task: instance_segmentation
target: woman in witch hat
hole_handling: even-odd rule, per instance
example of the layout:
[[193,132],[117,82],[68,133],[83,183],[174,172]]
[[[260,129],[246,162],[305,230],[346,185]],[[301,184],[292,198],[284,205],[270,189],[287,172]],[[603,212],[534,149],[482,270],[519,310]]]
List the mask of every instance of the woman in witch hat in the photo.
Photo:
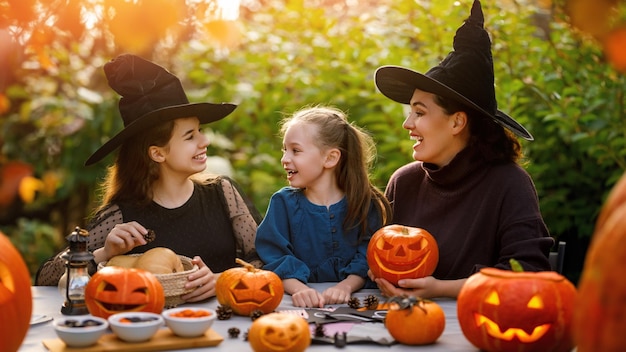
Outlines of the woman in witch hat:
[[[234,266],[237,256],[258,267],[262,266],[254,246],[256,229],[261,217],[232,179],[223,176],[199,178],[206,166],[208,140],[199,125],[219,120],[229,115],[237,106],[232,104],[189,103],[179,79],[160,66],[136,56],[125,54],[104,65],[104,70],[110,86],[122,96],[118,106],[125,127],[89,157],[85,164],[90,165],[97,162],[110,153],[119,148],[114,164],[109,169],[103,185],[103,202],[87,228],[90,235],[88,249],[93,252],[96,264],[121,254],[142,253],[154,247],[166,247],[181,255],[191,257],[200,270],[190,275],[187,287],[196,289],[182,298],[188,301],[199,301],[215,295],[216,274]],[[60,254],[45,262],[37,273],[36,285],[55,285],[65,269]],[[149,237],[149,230],[153,230],[154,238]]]
[[513,258],[520,262],[526,271],[550,270],[548,255],[553,242],[540,213],[537,194],[530,176],[517,162],[521,155],[521,146],[515,135],[528,140],[534,139],[523,126],[506,114],[498,110],[495,96],[493,67],[490,37],[483,27],[484,20],[480,2],[476,0],[472,6],[471,15],[457,31],[454,40],[454,50],[439,64],[423,74],[399,66],[382,66],[375,73],[375,82],[378,89],[391,100],[410,106],[410,112],[402,124],[414,142],[413,157],[416,161],[399,168],[390,178],[385,193],[393,207],[393,223],[424,228],[437,239],[440,254],[438,266],[432,276],[413,280],[400,280],[398,288],[383,279],[373,277],[384,295],[391,296],[407,294],[423,297],[455,297],[468,276],[485,266],[510,269],[509,260]]

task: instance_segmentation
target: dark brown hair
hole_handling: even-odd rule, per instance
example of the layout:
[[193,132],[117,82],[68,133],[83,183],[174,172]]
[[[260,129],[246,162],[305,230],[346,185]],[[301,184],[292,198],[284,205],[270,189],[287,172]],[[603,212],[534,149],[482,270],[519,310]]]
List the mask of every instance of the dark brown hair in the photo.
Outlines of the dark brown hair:
[[513,133],[499,124],[494,120],[452,99],[447,98],[436,95],[434,101],[449,115],[462,111],[466,113],[468,117],[468,124],[470,133],[469,146],[478,149],[481,156],[490,163],[512,162],[516,162],[521,158],[522,154],[521,145]]
[[100,186],[102,197],[102,202],[99,210],[111,203],[126,202],[133,202],[139,205],[147,205],[152,199],[152,185],[159,177],[159,165],[149,157],[148,150],[150,146],[165,147],[169,141],[173,132],[175,120],[171,120],[159,124],[142,133],[138,134],[134,137],[125,141],[121,146],[114,163],[108,168],[106,177]]

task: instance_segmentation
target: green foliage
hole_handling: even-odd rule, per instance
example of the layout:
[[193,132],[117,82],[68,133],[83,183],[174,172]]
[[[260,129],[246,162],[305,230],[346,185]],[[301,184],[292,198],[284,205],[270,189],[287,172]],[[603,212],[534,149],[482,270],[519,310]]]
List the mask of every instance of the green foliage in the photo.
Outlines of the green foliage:
[[592,235],[597,215],[608,192],[626,168],[626,151],[625,147],[626,117],[624,96],[626,88],[626,78],[616,73],[604,60],[596,44],[577,36],[563,23],[563,14],[557,14],[551,19],[532,8],[517,8],[519,19],[533,20],[537,26],[521,26],[502,14],[493,18],[498,25],[494,39],[497,43],[496,69],[500,95],[500,107],[509,111],[532,131],[536,141],[524,144],[528,160],[527,169],[533,176],[539,195],[542,212],[549,229],[555,237],[567,234],[576,237],[588,237]]
[[[234,102],[240,105],[230,117],[205,127],[212,138],[209,154],[221,156],[231,161],[236,178],[263,214],[272,193],[287,184],[281,162],[281,140],[277,134],[282,117],[308,105],[332,105],[346,111],[353,122],[369,131],[377,142],[378,158],[371,173],[374,183],[382,189],[394,170],[411,160],[411,142],[402,126],[406,110],[376,91],[372,74],[381,65],[402,65],[424,73],[451,52],[454,33],[468,15],[471,2],[398,0],[356,3],[339,9],[317,6],[314,1],[286,0],[243,12],[239,25],[244,36],[240,46],[230,49],[213,48],[199,36],[186,44],[178,43],[170,56],[154,48],[154,57],[182,79],[191,101]],[[494,62],[499,108],[523,123],[535,137],[534,142],[523,142],[527,169],[536,183],[542,212],[553,236],[590,236],[602,200],[626,167],[624,79],[606,64],[597,45],[579,37],[564,23],[562,13],[550,14],[525,2],[498,4],[483,1],[487,29],[492,34]],[[121,128],[116,96],[107,85],[100,66],[118,54],[110,49],[88,50],[86,42],[65,46],[53,46],[50,50],[58,70],[23,69],[13,76],[21,78],[5,90],[13,108],[0,120],[3,133],[2,150],[4,160],[24,160],[34,165],[37,177],[52,169],[63,177],[55,197],[24,207],[20,221],[5,221],[5,230],[34,263],[55,252],[63,244],[62,235],[82,225],[97,203],[96,186],[112,157],[86,169],[83,164],[88,156]]]

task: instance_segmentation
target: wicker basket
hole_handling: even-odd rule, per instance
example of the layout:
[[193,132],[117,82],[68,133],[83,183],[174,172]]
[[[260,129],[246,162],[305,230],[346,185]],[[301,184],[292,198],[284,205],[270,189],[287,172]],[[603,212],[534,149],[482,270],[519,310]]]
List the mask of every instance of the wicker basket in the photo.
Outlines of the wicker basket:
[[[172,308],[186,302],[179,297],[194,290],[190,289],[185,290],[184,286],[187,281],[188,275],[200,269],[197,266],[192,264],[191,259],[185,256],[178,255],[183,265],[184,271],[170,274],[153,274],[163,286],[165,297],[165,308]],[[106,264],[108,262],[101,262],[98,266],[98,270],[102,269]],[[142,254],[129,254],[133,256],[138,256]]]

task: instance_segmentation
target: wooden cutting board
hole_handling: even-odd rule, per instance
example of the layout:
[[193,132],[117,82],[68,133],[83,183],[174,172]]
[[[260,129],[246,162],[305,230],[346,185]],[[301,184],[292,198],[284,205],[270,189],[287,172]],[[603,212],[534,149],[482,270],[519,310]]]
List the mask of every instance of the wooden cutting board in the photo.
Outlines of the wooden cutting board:
[[47,349],[52,352],[72,352],[76,351],[89,352],[112,351],[120,352],[151,351],[156,351],[213,346],[220,344],[224,338],[212,329],[210,329],[202,336],[190,338],[179,337],[173,334],[170,329],[160,329],[151,339],[145,342],[135,343],[130,343],[122,341],[113,333],[103,335],[94,346],[76,348],[68,347],[60,338],[44,340],[42,342]]

